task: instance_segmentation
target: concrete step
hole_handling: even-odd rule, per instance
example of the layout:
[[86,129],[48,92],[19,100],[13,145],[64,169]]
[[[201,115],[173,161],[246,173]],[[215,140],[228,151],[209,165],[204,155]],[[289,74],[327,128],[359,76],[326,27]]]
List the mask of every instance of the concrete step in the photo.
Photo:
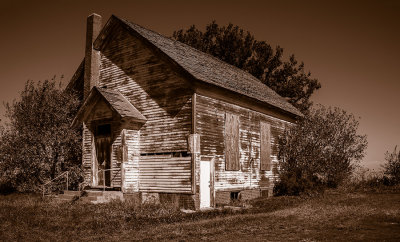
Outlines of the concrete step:
[[94,192],[88,193],[88,197],[90,198],[92,197],[96,197],[96,200],[93,200],[90,202],[95,203],[105,203],[109,202],[113,200],[119,200],[123,201],[124,200],[123,193],[120,191],[105,191],[103,192]]
[[70,195],[79,196],[81,192],[79,191],[73,191],[67,190],[69,191],[64,191],[64,195]]
[[68,194],[61,194],[57,196],[60,197],[68,199],[73,199],[74,197],[78,197],[78,195]]
[[82,197],[79,199],[83,202],[90,202],[97,201],[97,197]]
[[103,195],[103,191],[91,190],[86,190],[85,193],[86,191],[86,196],[101,196]]
[[[105,203],[109,202],[113,200],[119,200],[123,201],[124,199],[123,193],[120,191],[109,191],[89,190],[85,190],[81,197],[80,195],[80,200],[83,202],[98,203]],[[64,191],[64,193],[53,196],[53,200],[60,202],[68,202],[72,201],[81,194],[79,191]]]

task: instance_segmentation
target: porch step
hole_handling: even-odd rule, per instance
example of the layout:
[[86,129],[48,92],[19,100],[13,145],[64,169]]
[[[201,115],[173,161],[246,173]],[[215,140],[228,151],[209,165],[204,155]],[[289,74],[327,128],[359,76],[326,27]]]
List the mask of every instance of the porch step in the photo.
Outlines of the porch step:
[[63,192],[65,193],[52,196],[52,197],[55,201],[62,202],[70,202],[79,197],[80,201],[85,202],[97,204],[98,203],[105,203],[109,202],[113,200],[119,200],[123,201],[124,200],[123,193],[120,191],[102,191],[98,190],[94,189],[96,190],[85,190],[81,196],[80,197],[81,192],[77,191],[65,191]]
[[79,196],[80,192],[78,191],[63,191],[63,193],[62,194],[54,195],[50,196],[54,199],[53,200],[60,202],[67,202],[71,201],[75,199]]
[[113,200],[118,200],[122,201],[124,200],[123,193],[120,191],[87,191],[87,195],[86,199],[92,203],[96,204],[99,203],[105,203],[109,202]]

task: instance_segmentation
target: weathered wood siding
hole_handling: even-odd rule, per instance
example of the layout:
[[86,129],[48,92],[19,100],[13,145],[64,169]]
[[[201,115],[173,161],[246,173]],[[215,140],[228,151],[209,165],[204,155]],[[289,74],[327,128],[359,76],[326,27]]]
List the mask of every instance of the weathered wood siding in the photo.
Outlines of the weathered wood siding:
[[157,192],[180,193],[191,193],[192,189],[191,180],[192,177],[191,172],[191,157],[185,157],[141,156],[139,164],[139,183],[140,181],[139,190],[145,192]]
[[140,159],[139,149],[140,131],[136,130],[125,130],[125,140],[127,148],[127,160],[124,166],[125,170],[124,190],[128,192],[135,192],[139,191],[139,157]]
[[240,165],[239,158],[240,160],[239,145],[239,117],[236,115],[229,113],[225,113],[225,133],[224,131],[225,139],[225,169],[228,170],[235,171],[240,169]]
[[271,125],[268,123],[264,122],[260,122],[260,164],[261,170],[266,171],[264,170],[268,171],[271,170],[271,134],[270,129],[271,131]]
[[[176,73],[171,66],[143,41],[122,28],[116,30],[108,42],[101,51],[101,59],[100,76],[98,86],[119,91],[147,118],[147,122],[136,130],[127,131],[128,155],[128,161],[125,165],[125,181],[121,181],[121,173],[112,172],[112,186],[119,186],[123,183],[128,191],[138,191],[139,187],[138,179],[139,175],[139,154],[169,153],[174,152],[187,152],[187,137],[191,132],[192,106],[191,101],[192,93],[189,82]],[[92,182],[91,171],[92,167],[91,154],[92,150],[91,143],[92,136],[89,130],[84,129],[83,146],[83,162],[87,179]],[[115,132],[112,150],[112,167],[117,168],[121,166],[118,154],[121,144],[121,135]],[[186,189],[186,184],[181,183],[181,187]]]
[[83,125],[82,140],[82,164],[84,172],[84,180],[86,184],[92,185],[93,174],[92,169],[92,138],[93,134],[91,132],[84,123]]
[[148,120],[140,130],[140,153],[153,153],[187,151],[187,137],[190,133],[191,125],[191,97],[192,93],[189,83],[172,70],[168,63],[158,56],[159,54],[154,51],[139,39],[123,29],[117,29],[109,42],[101,52],[100,87],[106,86],[108,88],[120,91]]
[[[262,188],[272,187],[274,179],[277,178],[274,169],[263,171],[260,166],[260,133],[261,131],[260,122],[270,125],[270,132],[271,152],[270,157],[272,165],[277,167],[277,149],[276,142],[278,137],[289,123],[285,121],[230,103],[212,98],[197,94],[195,111],[196,119],[195,132],[200,134],[201,151],[201,155],[200,159],[214,159],[215,168],[215,177],[214,184],[215,190],[238,190],[263,187]],[[239,146],[240,168],[238,171],[232,171],[226,170],[225,158],[226,147],[224,147],[225,141],[225,131],[226,113],[239,116]],[[199,185],[199,175],[197,171],[196,176],[196,185]],[[196,164],[198,171],[198,166],[199,160]]]

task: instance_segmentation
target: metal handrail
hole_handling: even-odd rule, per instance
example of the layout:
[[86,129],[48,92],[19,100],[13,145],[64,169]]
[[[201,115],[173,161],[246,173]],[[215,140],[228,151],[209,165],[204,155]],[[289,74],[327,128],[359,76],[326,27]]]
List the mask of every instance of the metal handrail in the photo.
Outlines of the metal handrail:
[[69,175],[69,171],[66,171],[62,173],[56,177],[42,185],[42,195],[44,198],[45,192],[45,186],[51,183],[55,180],[65,175],[66,175],[66,189],[68,192]]
[[103,172],[103,191],[105,191],[105,171],[109,171],[118,170],[118,171],[110,181],[110,183],[113,181],[117,174],[121,171],[121,167],[119,168],[115,168],[105,169],[101,169],[101,167],[98,171],[98,173],[101,172]]

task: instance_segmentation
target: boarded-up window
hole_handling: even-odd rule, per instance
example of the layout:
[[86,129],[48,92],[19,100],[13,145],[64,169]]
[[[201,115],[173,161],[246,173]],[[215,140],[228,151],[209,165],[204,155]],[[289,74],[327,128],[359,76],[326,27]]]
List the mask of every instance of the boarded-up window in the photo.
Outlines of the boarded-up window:
[[226,170],[238,170],[240,169],[239,156],[239,117],[236,115],[231,114],[226,112],[225,119],[225,166]]
[[260,148],[260,160],[261,164],[260,166],[261,170],[271,171],[271,139],[270,124],[262,122],[260,122],[260,143],[261,141]]

